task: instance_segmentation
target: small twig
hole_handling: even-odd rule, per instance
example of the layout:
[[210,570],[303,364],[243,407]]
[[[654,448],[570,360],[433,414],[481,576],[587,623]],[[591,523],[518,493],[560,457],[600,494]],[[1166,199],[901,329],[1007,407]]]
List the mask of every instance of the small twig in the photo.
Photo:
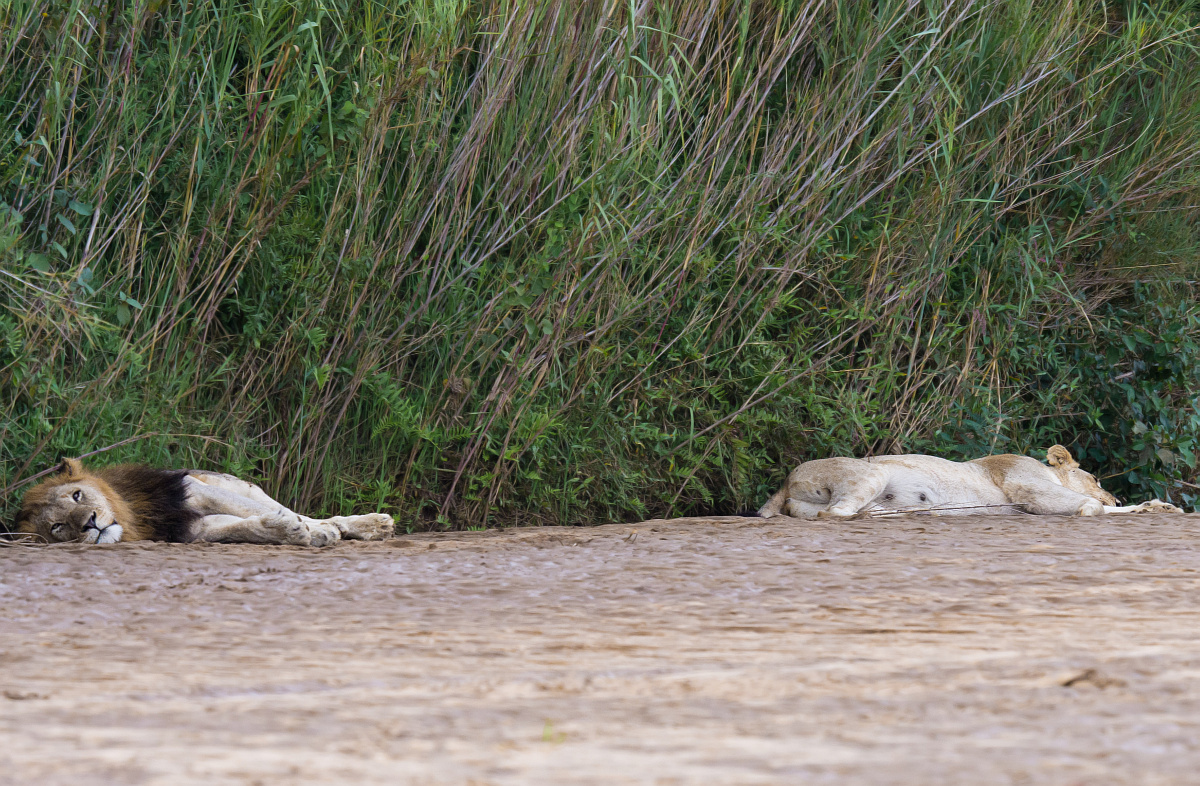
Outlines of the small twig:
[[967,505],[945,505],[923,508],[907,508],[868,512],[869,517],[877,517],[913,513],[947,511],[968,510],[996,508],[1007,508],[1020,507],[1014,503],[1004,503],[1002,504]]
[[0,533],[0,547],[23,547],[41,545],[46,545],[50,542],[44,537],[35,533]]

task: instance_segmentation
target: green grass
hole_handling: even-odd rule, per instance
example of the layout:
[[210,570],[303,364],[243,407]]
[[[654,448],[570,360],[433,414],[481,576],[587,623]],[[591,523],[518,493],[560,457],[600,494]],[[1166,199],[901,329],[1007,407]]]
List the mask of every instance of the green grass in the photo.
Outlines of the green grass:
[[0,469],[10,511],[17,484],[57,459],[123,443],[97,458],[219,468],[256,478],[294,505],[332,513],[383,507],[411,528],[597,522],[756,508],[797,461],[837,453],[928,451],[954,458],[1067,444],[1120,495],[1194,501],[1200,344],[1195,285],[1200,235],[1200,13],[1194,3],[948,2],[501,3],[238,0],[189,4],[0,0]]

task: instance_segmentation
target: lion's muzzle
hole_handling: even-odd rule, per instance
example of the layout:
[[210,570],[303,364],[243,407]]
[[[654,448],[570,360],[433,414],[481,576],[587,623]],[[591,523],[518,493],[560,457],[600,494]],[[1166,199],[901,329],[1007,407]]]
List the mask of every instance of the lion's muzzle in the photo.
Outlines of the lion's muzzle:
[[97,524],[97,513],[93,511],[83,529],[83,539],[85,543],[94,544],[116,543],[120,541],[123,533],[123,528],[115,522],[102,527]]

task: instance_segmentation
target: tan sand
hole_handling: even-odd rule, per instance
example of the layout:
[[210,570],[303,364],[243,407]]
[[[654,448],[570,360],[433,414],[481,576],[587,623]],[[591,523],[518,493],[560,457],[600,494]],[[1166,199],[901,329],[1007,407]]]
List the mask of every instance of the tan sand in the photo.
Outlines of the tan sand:
[[9,784],[470,784],[1191,784],[1200,783],[1200,516],[1160,515],[1076,519],[1024,516],[809,523],[783,519],[699,519],[599,527],[412,536],[375,544],[342,544],[326,550],[257,546],[138,544],[0,548],[0,783]]

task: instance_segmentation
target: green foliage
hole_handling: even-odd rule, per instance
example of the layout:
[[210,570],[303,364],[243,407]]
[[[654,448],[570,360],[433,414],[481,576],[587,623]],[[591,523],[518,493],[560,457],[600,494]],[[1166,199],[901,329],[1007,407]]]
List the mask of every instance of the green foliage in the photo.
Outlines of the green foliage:
[[1067,443],[1120,494],[1194,501],[1200,330],[1194,286],[1200,242],[1200,21],[1193,3],[780,2],[612,4],[238,0],[209,3],[6,0],[0,3],[0,448],[4,484],[10,487],[57,459],[121,443],[104,458],[218,467],[258,478],[294,504],[335,512],[384,506],[415,528],[514,523],[583,523],[756,507],[797,461],[829,454],[924,450],[954,457]]

